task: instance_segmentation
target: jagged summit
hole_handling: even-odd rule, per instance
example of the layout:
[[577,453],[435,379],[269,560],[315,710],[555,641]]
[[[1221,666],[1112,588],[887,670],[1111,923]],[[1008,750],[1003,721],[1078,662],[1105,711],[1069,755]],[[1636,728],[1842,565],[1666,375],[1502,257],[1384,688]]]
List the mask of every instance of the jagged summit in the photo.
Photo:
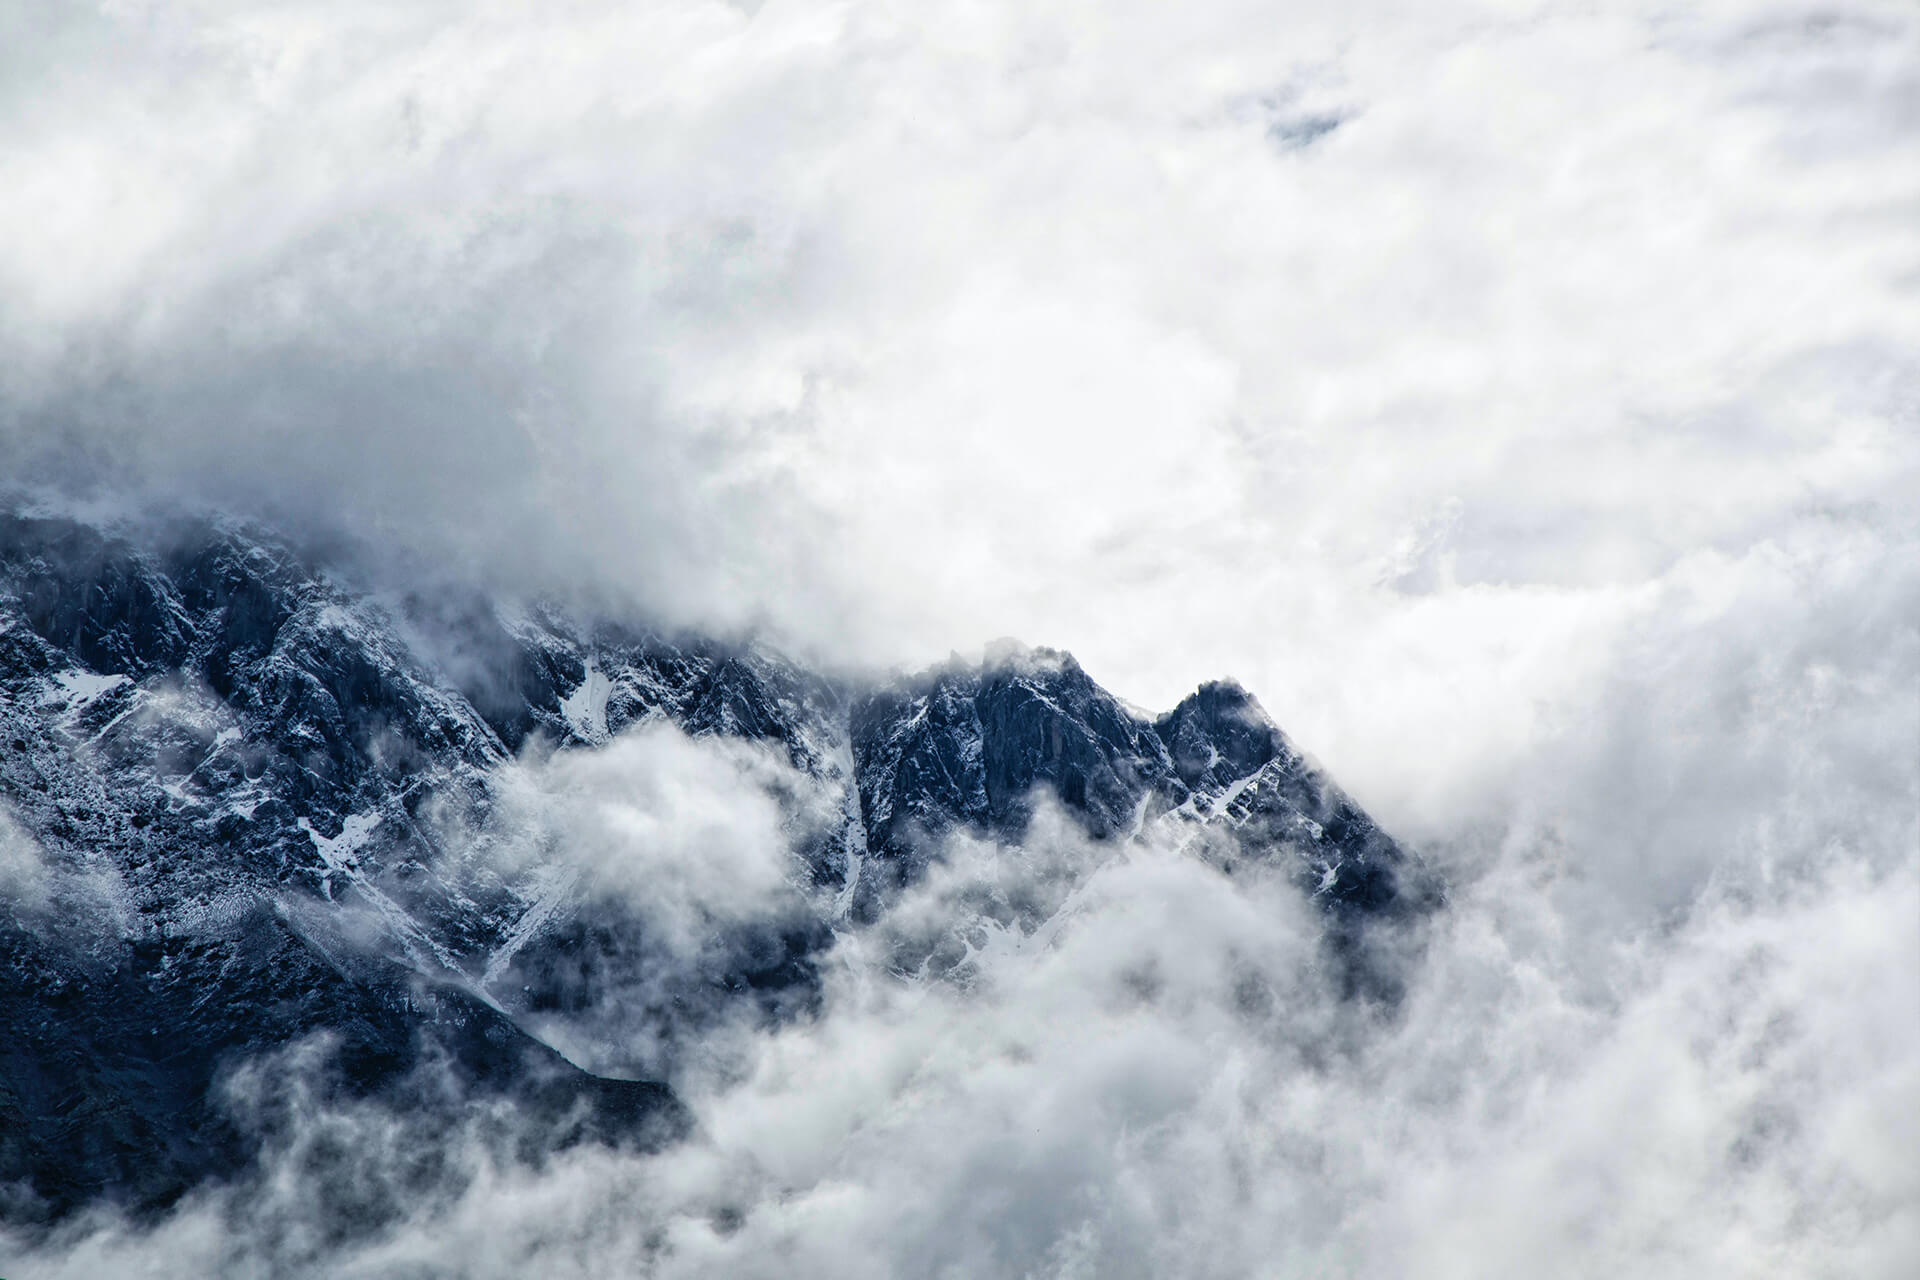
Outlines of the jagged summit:
[[1286,739],[1249,692],[1232,679],[1205,682],[1172,709],[1155,720],[1154,727],[1182,784],[1192,790],[1218,790],[1241,778],[1248,777],[1277,756],[1290,749]]
[[[1097,685],[1069,654],[1002,641],[977,666],[958,661],[877,685],[814,674],[773,653],[577,619],[558,609],[477,597],[374,597],[352,589],[271,536],[223,522],[144,541],[60,516],[0,514],[0,995],[11,1035],[0,1051],[0,1183],[25,1188],[0,1214],[62,1213],[105,1193],[150,1206],[244,1166],[257,1137],[222,1107],[222,1083],[243,1063],[320,1031],[334,1039],[340,1089],[353,1096],[421,1097],[421,1071],[436,1068],[553,1119],[551,1141],[668,1141],[684,1122],[664,1088],[631,1080],[648,1062],[623,1057],[624,1029],[651,1019],[687,1035],[710,1016],[801,1017],[819,996],[814,961],[840,931],[878,921],[956,832],[1018,842],[1045,794],[1098,841],[1161,833],[1229,871],[1250,858],[1286,870],[1342,920],[1390,914],[1405,904],[1406,855],[1294,748],[1238,684],[1209,682],[1161,717],[1146,717]],[[751,921],[713,921],[694,958],[664,970],[642,914],[585,894],[564,866],[488,861],[503,772],[530,749],[599,752],[650,724],[691,736],[762,744],[809,793],[786,814],[796,890]]]

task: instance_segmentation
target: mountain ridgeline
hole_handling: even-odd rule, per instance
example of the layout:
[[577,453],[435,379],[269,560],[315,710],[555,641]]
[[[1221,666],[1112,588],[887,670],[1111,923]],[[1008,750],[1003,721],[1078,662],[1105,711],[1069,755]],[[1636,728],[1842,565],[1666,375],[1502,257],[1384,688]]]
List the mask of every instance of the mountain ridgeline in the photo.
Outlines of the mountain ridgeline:
[[[1067,654],[1011,647],[888,684],[817,675],[759,647],[733,647],[454,592],[368,593],[260,530],[208,522],[140,536],[61,516],[0,515],[0,1154],[0,1220],[49,1222],[102,1198],[136,1211],[162,1208],[202,1181],[241,1177],[279,1130],[275,1063],[304,1048],[325,1065],[301,1078],[320,1100],[466,1112],[505,1103],[518,1118],[519,1155],[531,1161],[584,1141],[652,1148],[685,1137],[692,1122],[646,1060],[622,1061],[616,1028],[650,1020],[669,1041],[724,1015],[775,1021],[812,1016],[822,995],[816,964],[838,934],[873,928],[941,857],[952,835],[1018,843],[1043,805],[1055,805],[1096,847],[1153,837],[1230,875],[1277,870],[1324,909],[1329,969],[1355,998],[1392,998],[1392,978],[1369,960],[1369,937],[1439,901],[1433,878],[1296,749],[1237,684],[1208,683],[1159,718],[1145,718],[1102,689]],[[762,744],[810,793],[790,819],[793,895],[752,920],[715,919],[694,963],[666,965],[642,916],[581,891],[561,865],[487,858],[502,771],[528,755],[595,752],[661,721],[689,736]],[[343,1223],[374,1223],[378,1206],[343,1202]]]

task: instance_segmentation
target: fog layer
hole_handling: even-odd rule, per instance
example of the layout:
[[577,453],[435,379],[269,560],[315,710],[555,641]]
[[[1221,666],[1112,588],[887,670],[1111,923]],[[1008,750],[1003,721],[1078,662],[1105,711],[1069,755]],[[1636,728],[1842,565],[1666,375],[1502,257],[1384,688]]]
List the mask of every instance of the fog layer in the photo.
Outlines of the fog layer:
[[[840,938],[820,1014],[775,1030],[725,1027],[679,1070],[701,1136],[654,1158],[579,1151],[535,1170],[503,1158],[489,1128],[430,1136],[375,1110],[308,1116],[258,1187],[200,1197],[155,1226],[90,1218],[49,1243],[0,1243],[8,1275],[106,1275],[1909,1276],[1920,1263],[1920,304],[1920,21],[1903,2],[1051,4],[249,5],[206,2],[0,11],[0,480],[59,503],[201,505],[373,543],[526,594],[582,595],[667,625],[750,629],[842,664],[920,663],[1007,633],[1068,648],[1115,692],[1163,707],[1208,675],[1237,675],[1381,822],[1448,873],[1453,900],[1408,955],[1406,1003],[1392,1016],[1334,999],[1315,961],[1317,920],[1284,884],[1231,880],[1155,844],[1094,848],[1044,823],[1021,849],[961,846],[889,928],[958,931],[974,955],[945,974],[901,974],[885,930]],[[739,912],[782,898],[763,761],[625,740],[596,760],[521,761],[510,783],[526,832],[558,833],[608,895],[648,867],[672,921],[740,878]],[[320,1176],[368,1179],[425,1142],[444,1143],[452,1174],[379,1237],[339,1247],[303,1228]],[[1009,932],[968,917],[966,880],[1035,882],[1046,923]],[[37,855],[0,821],[0,888],[32,880]],[[324,1131],[363,1163],[316,1173],[306,1140]]]

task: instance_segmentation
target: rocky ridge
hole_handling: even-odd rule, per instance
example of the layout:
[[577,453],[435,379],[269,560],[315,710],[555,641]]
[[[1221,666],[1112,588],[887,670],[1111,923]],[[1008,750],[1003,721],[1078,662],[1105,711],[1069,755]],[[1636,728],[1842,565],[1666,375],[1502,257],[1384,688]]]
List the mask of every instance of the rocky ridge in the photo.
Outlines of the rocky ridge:
[[163,1206],[200,1181],[242,1171],[270,1124],[235,1103],[236,1072],[288,1046],[323,1037],[336,1093],[418,1107],[504,1098],[534,1120],[540,1151],[582,1142],[671,1142],[688,1124],[668,1089],[617,1063],[557,1053],[555,1027],[630,990],[621,971],[648,962],[643,925],[584,897],[554,867],[498,866],[456,837],[489,830],[500,769],[529,751],[592,752],[641,725],[764,744],[816,793],[791,824],[795,905],[772,918],[716,928],[709,962],[644,984],[667,1016],[697,1030],[703,1011],[746,1008],[765,1020],[805,1016],[819,992],[815,961],[839,932],[871,926],[958,833],[1018,842],[1039,803],[1055,803],[1096,842],[1162,832],[1231,875],[1247,859],[1282,869],[1325,908],[1336,950],[1350,953],[1369,924],[1431,905],[1437,891],[1414,862],[1296,748],[1237,684],[1206,684],[1162,717],[1145,718],[1099,687],[1067,654],[1014,647],[879,686],[812,674],[773,652],[666,635],[468,595],[367,593],[258,530],[210,522],[137,537],[59,515],[0,516],[0,998],[9,1032],[0,1063],[0,1216],[53,1218],[105,1195],[140,1209]]

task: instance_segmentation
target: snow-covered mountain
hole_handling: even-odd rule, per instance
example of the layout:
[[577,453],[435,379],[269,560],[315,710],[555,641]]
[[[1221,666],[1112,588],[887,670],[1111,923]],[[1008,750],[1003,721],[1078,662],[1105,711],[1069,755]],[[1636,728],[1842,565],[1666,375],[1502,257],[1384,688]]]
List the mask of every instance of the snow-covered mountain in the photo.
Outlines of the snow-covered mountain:
[[[891,682],[815,674],[772,652],[674,636],[461,590],[368,591],[261,530],[208,522],[134,535],[60,515],[0,517],[0,1137],[0,1215],[54,1217],[102,1195],[149,1208],[244,1166],[271,1128],[272,1106],[235,1104],[272,1092],[274,1054],[317,1045],[327,1091],[426,1109],[511,1104],[533,1135],[530,1156],[582,1142],[670,1143],[690,1123],[659,1076],[673,1042],[723,1018],[806,1018],[819,990],[817,964],[838,936],[875,928],[956,835],[1018,843],[1042,808],[1061,813],[1097,848],[1150,839],[1236,875],[1245,863],[1284,872],[1325,909],[1329,959],[1354,994],[1391,993],[1364,958],[1370,928],[1438,901],[1432,878],[1298,750],[1237,684],[1211,682],[1156,719],[1102,690],[1068,654],[1012,647]],[[528,763],[585,757],[658,730],[756,751],[786,849],[787,885],[748,911],[699,914],[696,944],[663,949],[655,916],[583,882],[564,830],[527,833],[510,782]],[[1039,924],[1002,903],[1014,928]],[[622,1049],[643,1029],[648,1052]]]

